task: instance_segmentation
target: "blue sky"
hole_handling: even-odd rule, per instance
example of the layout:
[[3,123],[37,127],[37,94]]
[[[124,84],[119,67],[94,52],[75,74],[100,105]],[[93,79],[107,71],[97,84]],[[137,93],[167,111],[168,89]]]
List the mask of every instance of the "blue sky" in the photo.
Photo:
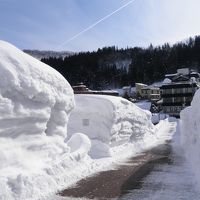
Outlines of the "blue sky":
[[65,43],[71,38],[104,17],[105,17],[131,0],[0,0],[0,39],[10,42],[22,49],[60,50],[81,51],[91,51],[106,46],[114,45],[120,47],[147,46],[151,43],[157,45],[167,42],[173,43],[185,39],[190,36],[200,35],[200,11],[199,13],[200,4],[200,0],[136,0],[92,28],[70,41]]

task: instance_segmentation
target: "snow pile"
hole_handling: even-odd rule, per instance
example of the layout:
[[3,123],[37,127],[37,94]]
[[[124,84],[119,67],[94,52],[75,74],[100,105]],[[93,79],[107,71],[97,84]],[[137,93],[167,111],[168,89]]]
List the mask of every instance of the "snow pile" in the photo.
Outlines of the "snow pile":
[[72,112],[69,119],[68,127],[68,131],[69,137],[74,133],[79,132],[86,134],[91,140],[92,144],[90,155],[94,158],[100,157],[109,156],[110,152],[110,147],[117,146],[125,143],[134,141],[136,143],[144,139],[147,134],[153,135],[154,131],[154,126],[151,122],[151,114],[149,111],[145,111],[141,109],[132,103],[120,97],[116,97],[103,95],[82,95],[75,95],[75,99],[76,107]]
[[190,162],[192,166],[193,171],[195,174],[196,180],[198,184],[199,189],[200,187],[200,174],[199,170],[200,166],[200,125],[200,90],[197,90],[191,103],[191,106],[186,108],[182,111],[180,115],[181,119],[181,124],[182,144],[184,150],[185,148],[185,153],[187,158]]
[[[36,198],[37,196],[57,188],[60,181],[58,177],[66,173],[64,166],[68,161],[64,157],[70,153],[70,149],[64,141],[67,136],[67,123],[69,114],[74,106],[74,96],[71,87],[65,79],[57,71],[24,53],[10,44],[0,40],[0,72],[1,76],[0,81],[0,199],[28,199],[28,197]],[[86,146],[82,146],[81,155],[84,155],[83,148],[87,153],[89,146],[88,139],[77,136],[80,140],[83,139],[82,145],[86,141]],[[73,149],[72,151],[79,151]]]
[[85,135],[81,133],[75,133],[67,142],[67,144],[70,148],[70,152],[72,156],[78,160],[79,160],[87,155],[91,148],[91,142],[89,138]]

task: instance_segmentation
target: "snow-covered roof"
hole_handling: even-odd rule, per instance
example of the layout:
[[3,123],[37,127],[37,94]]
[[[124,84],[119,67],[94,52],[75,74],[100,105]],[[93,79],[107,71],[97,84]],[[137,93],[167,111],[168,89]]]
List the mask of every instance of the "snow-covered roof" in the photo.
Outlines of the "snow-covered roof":
[[171,79],[167,78],[165,78],[163,82],[163,84],[169,84],[173,81]]
[[178,74],[179,73],[176,73],[172,74],[165,74],[165,76],[166,78],[171,77],[177,76]]
[[135,83],[135,85],[142,86],[148,86],[146,84],[140,83]]
[[152,86],[147,86],[141,89],[142,90],[159,90],[160,88],[156,86],[154,86],[150,85]]

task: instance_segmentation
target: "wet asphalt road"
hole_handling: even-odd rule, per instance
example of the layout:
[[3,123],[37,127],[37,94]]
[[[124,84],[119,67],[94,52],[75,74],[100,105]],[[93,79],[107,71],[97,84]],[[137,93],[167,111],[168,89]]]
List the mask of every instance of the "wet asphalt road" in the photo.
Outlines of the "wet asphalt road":
[[[189,164],[185,159],[183,155],[183,151],[178,147],[169,144],[168,148],[170,151],[167,158],[162,160],[162,162],[156,164],[150,173],[145,177],[139,181],[137,187],[131,188],[133,189],[126,192],[128,193],[118,198],[121,200],[132,200],[130,199],[137,200],[200,200],[200,191],[197,190],[195,183],[194,176],[191,172],[191,169]],[[162,150],[165,151],[165,148]]]

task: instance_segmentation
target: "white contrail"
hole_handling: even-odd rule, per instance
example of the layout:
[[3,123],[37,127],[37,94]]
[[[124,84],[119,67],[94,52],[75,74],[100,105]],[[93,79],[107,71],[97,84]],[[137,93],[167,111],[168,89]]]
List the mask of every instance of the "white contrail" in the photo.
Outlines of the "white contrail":
[[67,40],[63,42],[63,43],[56,47],[58,48],[55,49],[58,49],[63,46],[67,44],[84,33],[95,27],[97,25],[103,21],[107,19],[124,8],[127,7],[127,6],[137,0],[131,0],[125,4],[117,9],[111,13],[102,18],[91,25],[78,33],[73,36]]

